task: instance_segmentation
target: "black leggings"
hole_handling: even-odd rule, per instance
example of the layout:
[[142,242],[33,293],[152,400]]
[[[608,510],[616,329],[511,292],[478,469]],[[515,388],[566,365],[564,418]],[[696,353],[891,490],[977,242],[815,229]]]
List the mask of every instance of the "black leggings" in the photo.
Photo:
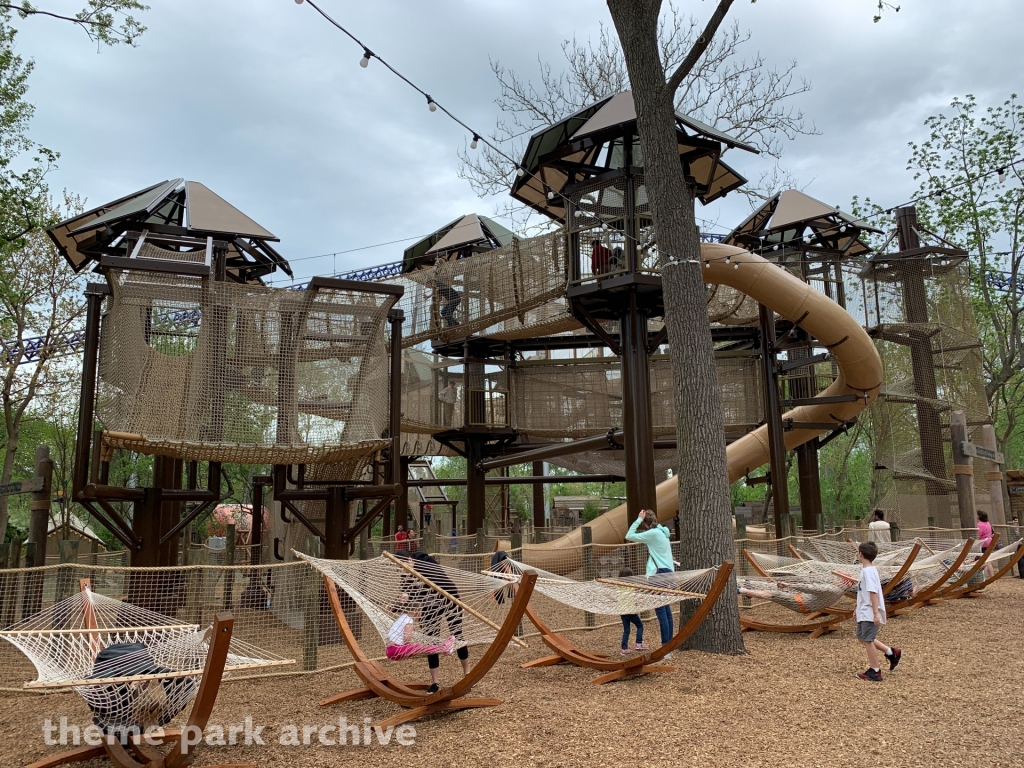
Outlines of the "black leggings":
[[[439,654],[431,654],[427,656],[428,662],[428,667],[431,669],[435,669],[439,668]],[[467,660],[469,657],[469,652],[468,647],[463,646],[456,649],[457,657],[461,660]]]
[[[425,633],[437,637],[441,637],[441,619],[445,620],[452,635],[459,640],[463,640],[462,625],[463,616],[461,608],[445,599],[424,610],[421,625]],[[430,669],[437,669],[439,665],[439,654],[429,654],[428,659],[428,665]],[[465,660],[469,658],[469,647],[463,646],[457,649],[457,655],[460,660]]]

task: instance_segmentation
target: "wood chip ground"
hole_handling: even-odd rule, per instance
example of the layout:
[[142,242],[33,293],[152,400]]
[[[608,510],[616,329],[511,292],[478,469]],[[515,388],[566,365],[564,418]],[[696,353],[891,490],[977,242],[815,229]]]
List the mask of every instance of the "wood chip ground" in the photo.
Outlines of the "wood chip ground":
[[[231,682],[224,685],[211,722],[235,725],[248,716],[264,728],[265,747],[198,746],[196,765],[253,762],[259,766],[317,768],[340,765],[457,768],[464,766],[585,766],[815,768],[886,766],[931,768],[1024,766],[1024,727],[1019,711],[1024,667],[1024,580],[1006,578],[989,590],[989,597],[932,606],[890,621],[879,637],[906,650],[902,667],[878,685],[854,677],[866,664],[851,621],[838,632],[813,641],[802,635],[746,634],[746,656],[718,657],[690,651],[674,656],[678,671],[597,687],[588,683],[594,672],[567,666],[522,671],[518,665],[545,652],[536,638],[528,651],[511,647],[474,693],[504,699],[500,707],[435,716],[417,723],[414,746],[282,746],[277,742],[283,725],[328,725],[344,714],[350,724],[389,717],[400,710],[382,700],[353,702],[322,710],[317,700],[359,684],[351,669],[285,678]],[[21,766],[59,749],[43,745],[42,719],[67,716],[70,722],[90,723],[89,711],[75,694],[0,693],[0,766]],[[612,627],[571,635],[590,650],[617,651],[620,630]],[[418,659],[392,666],[401,677],[426,679],[426,662]],[[442,661],[443,679],[453,683],[458,667],[455,658]],[[647,621],[648,638],[657,640],[657,622]],[[108,764],[95,760],[82,766],[97,768]]]

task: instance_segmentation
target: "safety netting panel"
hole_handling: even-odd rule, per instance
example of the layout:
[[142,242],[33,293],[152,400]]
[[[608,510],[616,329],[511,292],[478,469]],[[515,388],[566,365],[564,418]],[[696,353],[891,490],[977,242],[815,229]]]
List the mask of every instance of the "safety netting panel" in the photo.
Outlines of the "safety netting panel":
[[462,338],[513,318],[524,318],[528,311],[564,295],[566,284],[566,257],[564,232],[559,231],[531,238],[517,238],[507,245],[469,258],[440,260],[435,265],[385,281],[404,286],[405,293],[398,306],[404,310],[403,346],[413,346],[424,341]]
[[[586,357],[588,358],[537,359],[521,362],[511,370],[515,403],[513,426],[522,433],[540,437],[575,438],[598,434],[622,426],[622,385],[620,360],[614,357]],[[734,433],[742,433],[756,427],[761,421],[763,410],[758,361],[753,357],[716,358],[727,431]],[[657,356],[651,361],[649,370],[653,429],[657,436],[674,436],[676,429],[676,410],[674,405],[671,362],[668,356]]]
[[112,292],[102,326],[97,409],[108,446],[193,460],[284,464],[322,462],[356,462],[388,443],[382,437],[388,423],[388,388],[387,313],[396,301],[394,295],[313,285],[305,290],[290,290],[136,271],[111,271]]
[[[971,298],[966,262],[935,258],[893,260],[867,277],[864,293],[864,309],[883,363],[884,380],[880,395],[869,410],[875,431],[875,457],[880,505],[900,527],[955,524],[959,522],[950,441],[950,417],[953,411],[965,411],[969,441],[984,444],[982,426],[991,422],[984,386],[981,345]],[[976,468],[974,477],[977,505],[986,509],[989,491],[985,473]]]

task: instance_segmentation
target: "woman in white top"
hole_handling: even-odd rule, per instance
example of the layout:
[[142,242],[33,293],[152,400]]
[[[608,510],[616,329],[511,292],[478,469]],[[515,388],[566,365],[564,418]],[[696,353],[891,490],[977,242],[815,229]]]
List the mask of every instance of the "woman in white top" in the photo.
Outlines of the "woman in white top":
[[872,513],[871,521],[868,526],[869,530],[867,540],[877,542],[875,543],[891,542],[890,524],[884,520],[884,510],[875,508]]

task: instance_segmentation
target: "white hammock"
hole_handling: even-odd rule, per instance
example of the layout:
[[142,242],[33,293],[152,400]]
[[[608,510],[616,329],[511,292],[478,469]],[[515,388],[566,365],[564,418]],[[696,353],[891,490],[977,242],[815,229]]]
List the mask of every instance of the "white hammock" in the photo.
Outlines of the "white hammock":
[[[510,601],[508,581],[427,561],[383,555],[374,559],[345,561],[315,558],[295,551],[296,557],[304,560],[339,587],[363,611],[386,644],[402,644],[399,640],[387,638],[396,622],[403,614],[408,614],[415,624],[411,642],[426,645],[439,645],[454,636],[456,647],[492,643]],[[514,641],[525,647],[525,643],[515,637]]]
[[[24,685],[30,689],[74,687],[92,710],[96,724],[109,733],[166,725],[196,697],[209,648],[207,633],[197,625],[181,623],[172,618],[84,589],[80,592],[0,632],[0,636],[21,650],[35,666],[37,679]],[[294,663],[232,637],[225,672]]]
[[651,577],[635,576],[583,581],[576,581],[508,558],[495,564],[488,573],[503,578],[517,579],[526,570],[534,571],[539,575],[534,590],[565,605],[599,615],[618,615],[638,613],[674,604],[684,600],[699,600],[704,598],[715,578],[718,567],[658,574]]

